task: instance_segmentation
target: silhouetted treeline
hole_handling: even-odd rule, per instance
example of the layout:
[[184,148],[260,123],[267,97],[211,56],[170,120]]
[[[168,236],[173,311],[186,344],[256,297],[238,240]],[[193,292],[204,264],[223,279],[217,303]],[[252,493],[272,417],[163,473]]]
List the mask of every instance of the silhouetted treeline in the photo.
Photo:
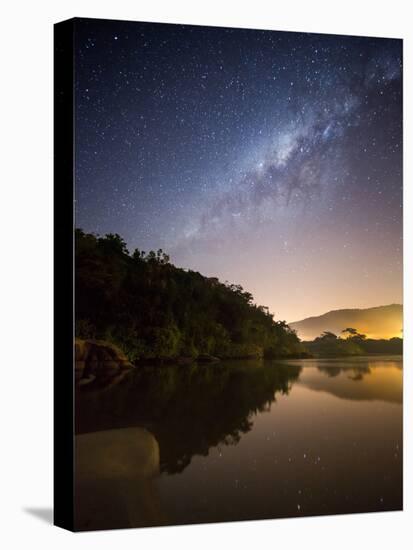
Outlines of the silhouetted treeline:
[[275,357],[298,356],[304,353],[299,339],[284,321],[275,321],[266,308],[254,304],[252,295],[238,285],[222,283],[217,278],[207,278],[196,272],[178,268],[171,264],[169,258],[162,250],[146,252],[137,249],[130,255],[123,240],[118,234],[111,234],[101,237],[77,229],[75,233],[75,289],[76,335],[82,338],[101,338],[118,344],[127,354],[131,360],[184,357],[195,357],[206,354],[222,358],[239,357]]
[[378,340],[366,338],[366,335],[360,333],[355,329],[350,327],[342,331],[347,337],[341,338],[331,332],[326,331],[312,341],[303,342],[306,349],[311,353],[317,356],[329,357],[340,356],[346,356],[372,354],[383,354],[398,355],[403,353],[403,339],[395,337],[387,340],[383,339]]
[[392,354],[399,355],[403,353],[403,341],[401,338],[395,337],[387,340],[383,339],[378,340],[372,339],[368,339],[364,340],[361,346],[364,352],[368,354]]

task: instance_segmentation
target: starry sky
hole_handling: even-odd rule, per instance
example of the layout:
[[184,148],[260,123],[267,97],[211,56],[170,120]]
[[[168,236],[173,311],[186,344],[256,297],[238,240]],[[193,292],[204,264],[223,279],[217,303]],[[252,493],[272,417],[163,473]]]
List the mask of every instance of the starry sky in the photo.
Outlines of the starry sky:
[[389,39],[97,20],[77,20],[75,35],[75,115],[76,129],[75,152],[76,226],[100,234],[115,232],[123,236],[130,251],[163,248],[174,264],[241,285],[253,294],[256,302],[269,308],[276,318],[290,322],[334,309],[383,305],[402,302],[402,41]]

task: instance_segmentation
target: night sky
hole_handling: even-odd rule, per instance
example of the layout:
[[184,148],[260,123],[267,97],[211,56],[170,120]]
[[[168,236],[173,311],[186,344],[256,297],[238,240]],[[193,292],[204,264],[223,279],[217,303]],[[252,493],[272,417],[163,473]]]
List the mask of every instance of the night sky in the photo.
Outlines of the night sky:
[[89,232],[121,234],[131,250],[165,249],[174,264],[241,285],[253,294],[257,303],[268,306],[277,319],[292,321],[338,308],[374,306],[402,302],[402,123],[401,40],[92,20],[78,20],[76,34],[76,225]]

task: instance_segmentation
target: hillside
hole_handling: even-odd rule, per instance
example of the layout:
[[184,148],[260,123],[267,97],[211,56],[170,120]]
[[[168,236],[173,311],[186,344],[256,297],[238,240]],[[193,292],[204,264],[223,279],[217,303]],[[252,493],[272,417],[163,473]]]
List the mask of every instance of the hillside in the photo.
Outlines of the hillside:
[[130,255],[123,240],[118,234],[111,234],[101,237],[77,229],[75,235],[75,296],[76,336],[85,339],[101,339],[118,345],[126,354],[131,361],[183,358],[191,357],[200,359],[203,354],[220,358],[273,357],[299,356],[303,349],[295,333],[283,322],[275,321],[267,308],[255,304],[252,295],[238,285],[222,283],[216,278],[207,278],[197,272],[181,269],[172,264],[169,257],[161,250],[146,252],[137,249]]
[[348,327],[352,327],[369,338],[378,339],[386,339],[394,337],[400,337],[401,333],[403,318],[402,306],[398,304],[390,304],[392,305],[381,306],[364,309],[350,309],[334,310],[319,316],[306,318],[300,321],[290,323],[289,326],[296,331],[300,339],[305,340],[312,340],[327,331],[340,336],[341,331]]

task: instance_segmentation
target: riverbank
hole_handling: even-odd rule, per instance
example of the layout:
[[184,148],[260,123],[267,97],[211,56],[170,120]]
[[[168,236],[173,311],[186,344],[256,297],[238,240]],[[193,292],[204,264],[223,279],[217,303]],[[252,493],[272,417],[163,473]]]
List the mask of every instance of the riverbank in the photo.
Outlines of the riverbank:
[[166,358],[161,357],[145,358],[133,361],[135,366],[170,366],[196,364],[208,364],[223,363],[233,361],[248,361],[265,360],[288,359],[309,359],[314,357],[313,355],[305,352],[297,354],[273,355],[270,357],[263,355],[226,356],[220,356],[220,357],[204,354],[198,356],[192,357],[179,356]]
[[133,362],[129,361],[125,353],[116,345],[105,340],[85,339],[75,338],[75,381],[77,386],[100,385],[111,385],[123,379],[126,373],[132,369],[147,366],[161,367],[193,365],[212,365],[234,361],[249,361],[279,359],[300,359],[313,358],[311,354],[305,352],[293,354],[283,354],[277,355],[271,354],[270,358],[262,354],[255,354],[235,356],[216,356],[208,354],[200,354],[196,356],[157,357],[137,359]]

